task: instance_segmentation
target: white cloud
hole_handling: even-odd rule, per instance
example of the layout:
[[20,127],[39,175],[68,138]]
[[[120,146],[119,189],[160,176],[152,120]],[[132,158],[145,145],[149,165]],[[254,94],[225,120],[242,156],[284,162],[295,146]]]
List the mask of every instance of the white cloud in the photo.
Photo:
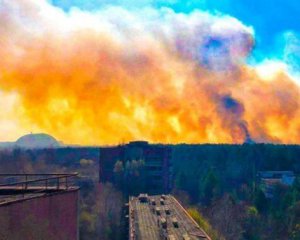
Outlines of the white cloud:
[[277,76],[279,72],[286,72],[288,66],[287,65],[287,64],[281,61],[275,60],[270,60],[268,59],[257,65],[256,66],[255,68],[258,74],[261,78],[262,79],[268,81],[272,81],[276,75]]

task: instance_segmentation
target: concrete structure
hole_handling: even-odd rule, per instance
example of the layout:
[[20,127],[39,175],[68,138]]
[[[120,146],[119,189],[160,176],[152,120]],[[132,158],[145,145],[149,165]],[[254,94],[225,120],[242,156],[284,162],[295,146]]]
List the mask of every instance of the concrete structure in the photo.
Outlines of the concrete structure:
[[78,187],[70,186],[70,182],[69,178],[76,175],[60,174],[53,175],[45,174],[38,175],[30,174],[18,174],[12,175],[0,174],[0,176],[4,176],[9,179],[23,177],[27,179],[26,181],[16,181],[0,184],[0,239],[10,239],[19,240],[23,239],[38,240],[53,240],[51,239],[74,240],[79,239],[78,226]]
[[262,190],[267,198],[271,198],[273,197],[273,193],[276,186],[277,185],[291,186],[294,182],[295,178],[294,172],[292,171],[262,171],[258,172],[258,182],[261,187]]
[[102,147],[100,150],[100,160],[99,181],[104,182],[109,181],[114,182],[113,171],[116,161],[122,161],[124,167],[127,162],[134,160],[143,160],[145,164],[145,172],[147,180],[146,187],[150,192],[155,193],[165,193],[169,192],[172,187],[172,170],[170,162],[171,158],[171,148],[168,146],[150,144],[144,141],[137,141],[126,144],[113,147]]
[[60,144],[55,138],[50,135],[42,133],[34,134],[30,133],[32,134],[25,135],[19,138],[15,143],[15,147],[23,148],[27,149],[42,148],[55,148],[60,146]]
[[129,240],[145,240],[143,239],[152,240],[194,240],[199,239],[206,240],[210,240],[210,238],[190,216],[178,201],[171,195],[156,195],[148,196],[144,194],[137,197],[131,197],[129,201]]

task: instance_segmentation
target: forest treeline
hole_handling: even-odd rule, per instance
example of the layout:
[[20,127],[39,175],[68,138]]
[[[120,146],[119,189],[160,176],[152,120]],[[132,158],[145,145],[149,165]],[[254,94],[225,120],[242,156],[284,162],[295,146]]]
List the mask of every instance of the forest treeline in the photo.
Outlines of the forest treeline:
[[292,171],[296,174],[300,173],[300,145],[284,145],[262,144],[251,144],[235,145],[223,144],[217,145],[213,144],[195,145],[182,144],[173,146],[172,157],[172,163],[175,182],[177,187],[187,190],[192,200],[197,202],[198,198],[202,196],[200,192],[194,190],[200,188],[204,180],[213,185],[217,178],[220,191],[224,193],[236,189],[242,185],[246,184],[253,187],[258,171]]
[[[300,169],[300,146],[264,144],[225,145],[191,145],[184,144],[174,146],[172,159],[174,179],[174,194],[184,202],[186,207],[195,206],[192,212],[200,222],[204,228],[206,227],[214,239],[243,239],[247,240],[280,239],[292,240],[300,239],[300,181],[299,177]],[[267,199],[262,191],[257,174],[261,171],[286,171],[293,171],[297,177],[292,187],[278,184],[274,190],[274,195],[272,199]],[[202,213],[196,215],[195,209]]]

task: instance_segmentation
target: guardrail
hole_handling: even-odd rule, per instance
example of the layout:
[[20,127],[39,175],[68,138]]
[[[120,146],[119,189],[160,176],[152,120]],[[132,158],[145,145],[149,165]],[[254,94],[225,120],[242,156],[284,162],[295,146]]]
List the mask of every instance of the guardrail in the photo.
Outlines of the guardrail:
[[[39,190],[45,190],[49,189],[49,188],[58,190],[62,189],[64,190],[69,189],[70,185],[70,178],[73,178],[78,176],[77,172],[73,173],[46,173],[30,174],[26,173],[18,174],[19,173],[14,174],[10,174],[4,173],[0,174],[0,180],[4,180],[8,178],[22,178],[25,180],[21,181],[15,181],[11,182],[3,183],[0,184],[0,190],[6,188],[21,188],[21,190],[27,190],[31,188],[37,187],[36,184],[39,183],[44,183],[38,185]],[[33,178],[38,178],[36,179],[31,179]]]

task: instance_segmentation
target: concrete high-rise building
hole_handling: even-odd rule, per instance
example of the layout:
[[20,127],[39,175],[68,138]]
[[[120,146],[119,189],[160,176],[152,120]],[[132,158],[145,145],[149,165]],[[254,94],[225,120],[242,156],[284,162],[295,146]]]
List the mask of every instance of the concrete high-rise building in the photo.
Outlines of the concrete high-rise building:
[[172,169],[170,161],[171,159],[171,149],[169,146],[165,146],[156,144],[150,144],[144,141],[136,141],[126,144],[113,147],[102,147],[100,150],[100,164],[99,176],[100,182],[104,182],[109,181],[113,182],[114,167],[117,161],[121,161],[125,167],[127,163],[135,160],[142,160],[144,164],[145,175],[146,179],[146,188],[151,192],[159,193],[164,192],[169,192],[172,187]]

